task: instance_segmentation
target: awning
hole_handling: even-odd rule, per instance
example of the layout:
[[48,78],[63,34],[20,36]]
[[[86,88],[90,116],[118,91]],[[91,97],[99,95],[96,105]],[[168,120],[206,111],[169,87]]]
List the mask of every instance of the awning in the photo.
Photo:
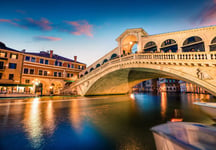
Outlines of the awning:
[[25,86],[24,87],[30,86],[34,86],[31,84],[0,84],[0,86],[23,86],[21,87]]

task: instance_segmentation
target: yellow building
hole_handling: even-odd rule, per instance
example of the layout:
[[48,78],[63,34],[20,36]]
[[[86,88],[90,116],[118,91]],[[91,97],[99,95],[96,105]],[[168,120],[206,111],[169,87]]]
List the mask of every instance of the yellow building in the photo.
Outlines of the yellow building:
[[86,65],[77,61],[77,57],[75,56],[74,55],[74,60],[70,59],[57,55],[53,53],[53,50],[48,51],[41,51],[38,53],[23,52],[24,56],[24,59],[22,73],[22,78],[21,83],[26,85],[31,84],[33,84],[33,87],[26,88],[26,91],[30,93],[36,93],[39,95],[41,95],[60,94],[61,90],[66,86],[69,85],[77,79],[80,71],[84,70],[86,67]]
[[23,87],[26,86],[32,86],[28,84],[22,85],[21,82],[21,74],[23,59],[23,55],[20,51],[12,49],[7,47],[4,43],[0,42],[0,92],[1,94],[12,93],[18,93],[22,92]]

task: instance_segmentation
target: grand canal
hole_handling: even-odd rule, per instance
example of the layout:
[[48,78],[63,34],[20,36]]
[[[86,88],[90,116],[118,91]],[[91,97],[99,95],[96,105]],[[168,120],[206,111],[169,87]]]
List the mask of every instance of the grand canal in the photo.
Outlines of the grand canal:
[[199,109],[199,106],[193,105],[193,102],[200,99],[211,101],[211,97],[208,95],[194,94],[169,94],[165,93],[157,94],[137,94],[130,96],[127,95],[123,96],[79,97],[47,97],[39,98],[17,99],[0,99],[0,149],[3,150],[30,149],[34,150],[38,149],[67,150],[82,150],[80,149],[93,150],[154,150],[155,146],[153,137],[150,128],[156,125],[169,121],[173,116],[174,109],[178,109],[182,111],[183,120],[189,122],[198,122],[206,124],[214,124],[214,122]]

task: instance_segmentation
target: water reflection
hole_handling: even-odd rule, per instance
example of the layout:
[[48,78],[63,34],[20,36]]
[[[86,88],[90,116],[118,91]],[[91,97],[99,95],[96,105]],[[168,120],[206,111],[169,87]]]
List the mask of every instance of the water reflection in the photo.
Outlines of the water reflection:
[[[194,101],[202,99],[208,99],[210,95],[200,94],[170,94],[163,92],[159,95],[149,94],[135,94],[128,96],[113,96],[92,98],[94,97],[78,99],[55,98],[40,98],[21,100],[22,103],[18,103],[14,101],[6,104],[0,106],[0,149],[6,150],[15,149],[12,144],[6,145],[15,139],[17,140],[16,146],[22,149],[50,149],[54,150],[65,149],[74,149],[78,150],[87,149],[106,149],[104,150],[114,149],[118,150],[125,149],[155,149],[155,146],[152,134],[149,129],[153,126],[163,123],[170,120],[173,114],[173,110],[177,109],[182,110],[184,121],[197,122],[211,124],[213,121],[200,111],[199,107],[193,104]],[[7,131],[14,131],[12,132],[5,132]]]
[[39,98],[35,98],[30,104],[26,104],[24,115],[24,122],[23,122],[25,127],[24,130],[25,130],[33,148],[38,149],[42,146],[43,140],[42,127],[40,111],[41,111],[40,108]]
[[81,113],[82,111],[79,105],[79,101],[71,101],[70,106],[71,104],[70,109],[70,117],[71,125],[77,133],[80,133],[81,132],[83,127],[82,126],[82,118],[83,120]]
[[161,115],[164,120],[166,117],[167,101],[167,93],[165,92],[161,92]]
[[53,102],[50,100],[47,104],[46,108],[45,109],[45,117],[44,124],[44,128],[48,135],[50,136],[54,133],[55,127],[55,113],[53,107]]

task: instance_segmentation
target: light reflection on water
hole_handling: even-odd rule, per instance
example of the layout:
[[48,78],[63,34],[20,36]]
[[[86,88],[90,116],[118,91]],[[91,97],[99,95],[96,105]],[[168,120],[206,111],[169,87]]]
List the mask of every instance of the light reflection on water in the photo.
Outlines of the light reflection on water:
[[[50,149],[54,150],[61,149],[114,149],[118,150],[131,149],[140,149],[151,150],[155,149],[152,133],[148,130],[153,126],[163,123],[170,120],[174,109],[182,109],[184,121],[192,121],[210,124],[213,124],[213,121],[200,111],[199,107],[192,104],[194,101],[202,99],[209,100],[211,96],[202,94],[168,94],[163,92],[158,95],[146,94],[138,94],[127,96],[120,96],[80,98],[63,97],[41,98],[18,100],[7,100],[8,104],[1,100],[4,104],[0,106],[0,149]],[[19,106],[15,104],[19,102]]]

